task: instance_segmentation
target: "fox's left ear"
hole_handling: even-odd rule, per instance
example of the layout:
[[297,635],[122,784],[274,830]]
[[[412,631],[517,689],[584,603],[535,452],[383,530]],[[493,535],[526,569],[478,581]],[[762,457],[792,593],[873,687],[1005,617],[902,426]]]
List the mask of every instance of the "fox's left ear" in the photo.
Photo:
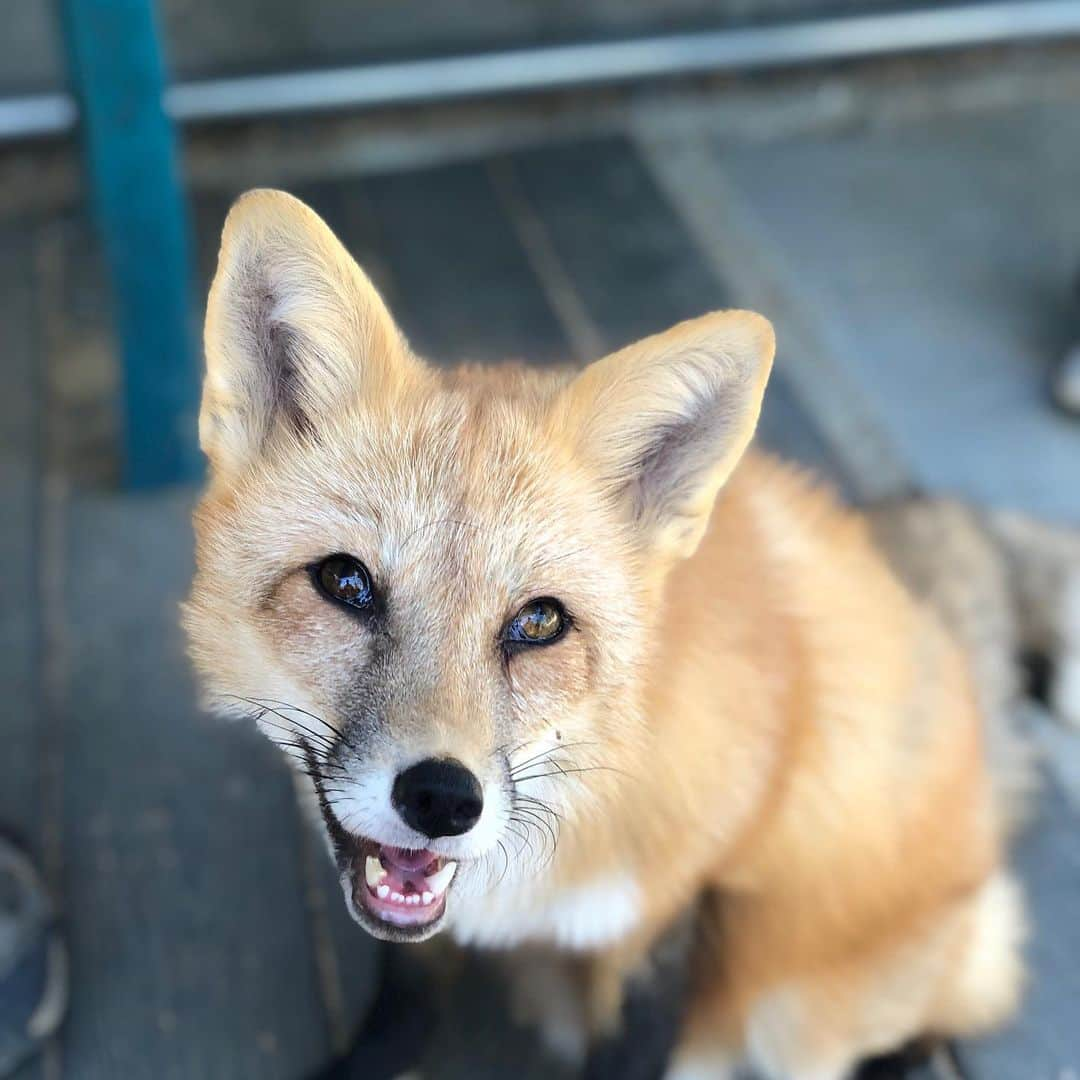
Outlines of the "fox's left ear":
[[764,317],[748,311],[724,311],[686,321],[661,334],[643,340],[590,365],[568,387],[562,398],[562,417],[585,459],[598,469],[607,494],[621,504],[645,534],[645,540],[654,550],[673,557],[687,557],[696,549],[704,533],[716,495],[743,454],[755,430],[776,345],[772,326]]
[[258,190],[244,195],[232,208],[225,223],[217,269],[208,300],[205,332],[206,374],[199,425],[201,443],[216,475],[229,474],[251,462],[280,434],[317,433],[321,425],[347,404],[418,376],[423,367],[412,355],[374,286],[325,223],[302,202],[280,191]]

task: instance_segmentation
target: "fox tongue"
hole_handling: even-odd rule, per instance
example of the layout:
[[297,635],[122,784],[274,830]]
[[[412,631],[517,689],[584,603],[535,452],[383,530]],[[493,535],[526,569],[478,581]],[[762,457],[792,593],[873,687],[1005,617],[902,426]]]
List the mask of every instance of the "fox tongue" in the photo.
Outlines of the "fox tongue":
[[381,847],[379,853],[380,861],[387,875],[380,884],[388,886],[391,891],[404,895],[424,893],[427,889],[424,871],[438,865],[438,856],[427,850],[414,851],[390,847]]
[[396,870],[406,874],[420,873],[438,860],[438,856],[434,852],[425,849],[416,851],[384,846],[379,849],[379,856],[384,868],[391,872]]

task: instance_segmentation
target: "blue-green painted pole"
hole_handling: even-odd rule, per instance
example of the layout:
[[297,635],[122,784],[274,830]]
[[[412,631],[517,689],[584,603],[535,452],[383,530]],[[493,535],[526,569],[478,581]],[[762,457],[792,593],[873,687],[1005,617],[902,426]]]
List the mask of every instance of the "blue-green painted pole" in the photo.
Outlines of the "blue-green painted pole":
[[163,108],[164,71],[152,0],[60,0],[66,39],[70,79],[80,106],[81,131],[97,221],[108,264],[123,368],[123,476],[128,487],[145,488],[194,478],[200,469],[195,440],[198,381],[190,298],[191,272],[188,225],[174,129]]

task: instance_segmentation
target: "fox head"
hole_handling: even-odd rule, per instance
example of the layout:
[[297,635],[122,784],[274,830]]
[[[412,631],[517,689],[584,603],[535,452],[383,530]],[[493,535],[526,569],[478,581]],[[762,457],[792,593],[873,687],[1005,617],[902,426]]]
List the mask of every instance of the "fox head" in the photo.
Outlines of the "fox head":
[[415,356],[371,283],[318,216],[287,194],[259,190],[240,199],[228,216],[208,305],[200,441],[210,463],[210,484],[196,514],[197,572],[184,616],[193,658],[213,707],[253,719],[310,780],[353,917],[380,938],[419,939],[436,932],[459,906],[507,877],[544,874],[560,831],[580,829],[617,793],[622,767],[638,753],[643,733],[642,686],[669,569],[695,552],[715,498],[752,437],[772,359],[774,337],[766,319],[740,310],[709,314],[620,350],[578,372],[517,367],[436,369]]

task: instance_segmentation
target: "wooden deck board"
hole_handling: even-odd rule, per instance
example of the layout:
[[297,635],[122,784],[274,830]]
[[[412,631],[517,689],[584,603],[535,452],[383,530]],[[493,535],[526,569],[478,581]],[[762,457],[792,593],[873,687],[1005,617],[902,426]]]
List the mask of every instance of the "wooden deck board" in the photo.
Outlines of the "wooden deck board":
[[[519,153],[510,158],[523,196],[534,208],[605,349],[613,349],[685,319],[732,304],[730,290],[707,263],[678,213],[669,205],[630,143],[622,139],[589,141]],[[777,368],[768,388],[756,444],[811,466],[843,487],[847,484],[843,465],[829,450],[811,418],[796,400],[783,372]]]

